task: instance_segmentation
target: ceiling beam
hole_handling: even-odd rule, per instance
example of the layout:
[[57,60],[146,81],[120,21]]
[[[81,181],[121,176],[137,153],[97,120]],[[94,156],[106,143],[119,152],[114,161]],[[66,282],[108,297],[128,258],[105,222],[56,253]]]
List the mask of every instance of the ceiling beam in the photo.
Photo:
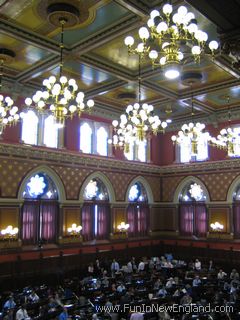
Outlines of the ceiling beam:
[[[1,33],[5,34],[11,37],[13,37],[22,42],[23,41],[41,49],[45,51],[47,50],[52,53],[59,54],[60,49],[59,48],[59,43],[51,39],[50,39],[30,30],[19,26],[6,20],[0,19],[0,33]],[[66,51],[67,50],[67,46],[65,46]]]
[[142,18],[148,17],[146,16],[149,15],[149,7],[144,4],[143,2],[135,0],[115,0],[113,1],[122,6],[126,9],[127,9],[136,15]]
[[101,85],[95,87],[95,88],[85,91],[85,95],[88,97],[93,97],[97,95],[100,95],[111,90],[121,87],[125,84],[126,84],[126,82],[122,80],[119,80],[117,79]]
[[144,81],[142,85],[154,91],[159,93],[164,96],[170,99],[174,99],[175,100],[179,99],[179,95],[174,92],[168,89],[164,89],[164,88],[158,85],[157,84],[150,81]]
[[26,70],[18,74],[17,78],[16,76],[16,81],[21,82],[25,82],[30,80],[49,70],[51,70],[56,67],[59,63],[59,56],[55,56],[57,55],[50,57]]
[[85,55],[81,56],[81,61],[79,58],[79,62],[88,65],[97,69],[105,72],[110,73],[118,78],[123,80],[126,81],[134,81],[136,80],[133,74],[129,72],[129,70],[125,68],[119,68],[119,66],[115,64],[110,61],[106,62],[106,60],[100,58],[93,55],[87,54],[89,55]]

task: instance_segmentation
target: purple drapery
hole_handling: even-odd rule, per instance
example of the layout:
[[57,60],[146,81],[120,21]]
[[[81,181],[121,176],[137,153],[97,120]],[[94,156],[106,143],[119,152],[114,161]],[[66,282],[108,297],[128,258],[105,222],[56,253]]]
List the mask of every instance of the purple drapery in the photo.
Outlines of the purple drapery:
[[206,208],[205,204],[196,204],[195,209],[195,230],[196,236],[205,236],[207,232],[207,215]]
[[97,221],[94,222],[97,223],[97,230],[96,239],[107,239],[109,234],[109,221],[110,217],[109,210],[109,205],[107,204],[97,204]]
[[140,204],[138,210],[138,222],[137,220],[138,226],[138,231],[139,235],[144,236],[146,236],[148,232],[148,228],[149,222],[148,224],[149,216],[149,207],[148,205],[144,205]]
[[127,208],[127,222],[129,225],[128,234],[132,237],[137,235],[137,229],[136,218],[135,218],[137,214],[136,211],[136,205],[134,204],[129,204]]
[[180,207],[180,217],[179,221],[180,229],[180,233],[183,235],[192,235],[193,233],[193,205],[191,204],[181,204]]
[[58,223],[57,225],[57,220],[58,204],[55,202],[43,202],[41,206],[40,215],[40,222],[41,226],[40,233],[41,231],[40,238],[41,239],[42,239],[48,242],[54,242],[56,239],[57,229]]
[[93,233],[93,219],[94,205],[90,204],[84,204],[82,208],[82,233],[83,239],[84,241],[88,241],[93,240],[94,236],[93,238],[94,231]]
[[131,237],[138,236],[143,236],[147,235],[149,224],[149,206],[146,204],[139,204],[133,203],[128,205],[127,210],[127,221],[129,225],[128,233]]
[[240,237],[240,202],[237,202],[233,204],[233,212],[234,228],[234,236],[236,237]]
[[21,237],[24,245],[25,244],[31,244],[36,243],[37,239],[37,226],[38,222],[39,204],[35,202],[30,202],[30,201],[24,203],[22,211],[22,219],[21,224],[22,228]]

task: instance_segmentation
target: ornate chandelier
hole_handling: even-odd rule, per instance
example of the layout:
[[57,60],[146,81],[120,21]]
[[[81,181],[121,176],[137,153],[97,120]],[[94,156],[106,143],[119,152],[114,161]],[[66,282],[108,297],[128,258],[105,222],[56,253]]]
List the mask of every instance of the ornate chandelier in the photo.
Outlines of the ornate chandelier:
[[212,137],[210,141],[211,141],[212,145],[220,149],[227,150],[228,154],[228,156],[232,157],[240,155],[240,128],[238,127],[234,128],[230,127],[231,119],[231,113],[229,105],[230,99],[229,95],[228,97],[227,95],[228,109],[228,119],[229,125],[227,128],[223,128],[217,137],[218,138]]
[[[15,124],[19,120],[18,107],[14,105],[14,101],[8,96],[4,97],[1,93],[0,96],[0,133],[1,135],[3,131],[6,126]],[[4,64],[9,63],[10,63],[15,56],[14,52],[10,50],[4,48],[0,48],[0,93],[2,90],[3,70]]]
[[205,124],[199,122],[195,123],[193,121],[194,110],[193,109],[193,98],[192,96],[191,107],[192,111],[191,109],[192,122],[183,124],[180,131],[179,131],[177,135],[173,135],[171,138],[174,144],[182,145],[186,144],[190,144],[191,146],[191,156],[196,156],[198,153],[198,146],[203,140],[204,138],[204,141],[210,141],[211,139],[209,132],[204,132],[205,126]]
[[158,116],[154,114],[154,107],[146,103],[141,104],[141,78],[140,57],[139,59],[139,81],[138,102],[131,104],[126,107],[125,113],[120,116],[120,121],[114,120],[112,123],[114,130],[113,140],[110,140],[109,143],[111,143],[116,147],[124,148],[125,153],[129,153],[129,147],[133,142],[140,143],[146,140],[147,136],[152,133],[155,135],[159,132],[164,130],[167,126],[167,122],[163,121],[162,123]]
[[[58,77],[52,76],[43,80],[44,89],[42,91],[38,90],[32,97],[25,100],[26,105],[30,107],[33,106],[40,112],[46,111],[53,115],[55,120],[56,125],[60,128],[64,126],[65,119],[71,118],[77,113],[79,117],[82,112],[91,110],[94,105],[94,101],[91,99],[84,103],[84,94],[82,91],[78,91],[78,86],[75,79],[69,79],[65,76],[62,75],[63,63],[63,53],[64,45],[63,43],[64,27],[69,25],[69,16],[71,17],[75,14],[77,9],[68,4],[60,3],[51,5],[48,8],[48,12],[57,16],[58,20],[57,21],[61,26],[60,60],[60,71]],[[56,24],[56,19],[54,19],[54,20]]]
[[173,142],[174,143],[178,143],[176,144],[181,145],[185,143],[190,143],[191,147],[191,155],[193,156],[197,155],[198,151],[198,145],[202,140],[204,138],[208,141],[210,136],[208,132],[204,132],[205,126],[205,124],[199,122],[195,124],[192,122],[183,125],[178,133],[178,135],[173,135],[171,138]]
[[209,52],[205,51],[208,38],[207,33],[199,29],[194,14],[188,11],[185,6],[180,6],[174,14],[172,4],[165,4],[160,11],[154,10],[150,13],[150,17],[147,23],[147,27],[141,27],[138,32],[139,34],[140,41],[134,49],[133,46],[135,41],[132,36],[127,36],[125,39],[125,43],[128,47],[129,54],[137,54],[142,57],[148,56],[151,61],[153,67],[159,64],[164,69],[164,73],[167,78],[173,79],[179,76],[180,72],[180,66],[187,57],[192,57],[195,62],[199,63],[202,54],[210,54],[214,56],[215,52],[218,48],[218,42],[214,40],[208,43]]

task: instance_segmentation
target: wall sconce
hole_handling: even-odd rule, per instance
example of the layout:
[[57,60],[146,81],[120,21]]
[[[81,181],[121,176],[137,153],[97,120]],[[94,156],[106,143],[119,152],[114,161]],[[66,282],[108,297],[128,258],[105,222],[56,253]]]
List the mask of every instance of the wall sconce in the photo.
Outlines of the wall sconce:
[[5,238],[11,239],[15,238],[18,233],[19,230],[17,230],[19,229],[15,227],[14,229],[13,226],[9,225],[8,227],[7,225],[7,228],[1,230],[1,232],[0,232],[4,239]]
[[130,225],[129,224],[125,224],[125,222],[121,222],[117,227],[117,229],[121,232],[127,232],[128,228],[129,230]]
[[71,235],[75,236],[80,235],[81,229],[82,231],[82,227],[81,225],[77,226],[77,224],[73,223],[72,226],[67,229],[67,232]]
[[224,225],[223,225],[218,222],[214,222],[216,223],[211,223],[210,226],[211,227],[213,231],[217,232],[221,232],[224,228]]

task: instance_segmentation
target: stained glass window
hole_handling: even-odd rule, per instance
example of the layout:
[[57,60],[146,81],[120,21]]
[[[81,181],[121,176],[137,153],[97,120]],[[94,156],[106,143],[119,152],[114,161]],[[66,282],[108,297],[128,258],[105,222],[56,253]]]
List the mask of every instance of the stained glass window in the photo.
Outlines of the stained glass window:
[[133,185],[132,185],[129,191],[128,198],[128,200],[134,202],[138,202],[147,201],[147,195],[146,191],[144,187],[141,182],[137,182]]
[[24,143],[28,144],[37,145],[38,141],[38,124],[39,120],[37,115],[31,110],[29,110],[29,111],[21,113],[22,123],[22,131],[21,138]]
[[201,185],[192,181],[191,181],[184,187],[182,192],[180,195],[180,200],[183,201],[206,201],[207,198],[205,193]]
[[90,180],[86,187],[85,188],[83,198],[84,196],[84,200],[103,200],[109,200],[108,192],[106,187],[104,183],[99,179],[97,178],[93,178],[95,179]]
[[35,174],[30,177],[26,183],[25,188],[23,194],[23,198],[28,199],[30,198],[35,199],[57,199],[58,197],[57,189],[54,183],[50,177],[45,173],[41,172],[40,172],[36,174]]

